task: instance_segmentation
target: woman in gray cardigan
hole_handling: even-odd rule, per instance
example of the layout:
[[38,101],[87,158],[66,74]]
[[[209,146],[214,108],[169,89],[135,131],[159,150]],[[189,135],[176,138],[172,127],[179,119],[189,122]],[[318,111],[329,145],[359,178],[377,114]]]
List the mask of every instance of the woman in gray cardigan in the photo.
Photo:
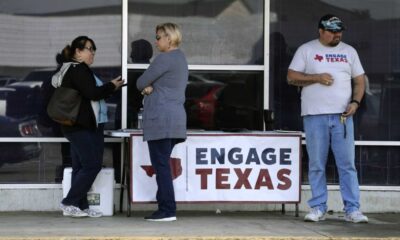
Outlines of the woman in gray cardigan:
[[175,144],[185,141],[186,137],[186,113],[184,108],[185,96],[185,91],[188,80],[188,65],[184,54],[178,47],[182,39],[181,33],[177,25],[173,23],[165,23],[156,26],[156,46],[161,53],[157,56],[146,71],[137,79],[137,88],[141,91],[144,96],[143,131],[144,141],[147,141],[152,165],[155,169],[157,186],[158,186],[156,197],[158,204],[158,210],[151,215],[144,218],[149,221],[176,221],[176,206],[170,166],[169,161],[172,150]]

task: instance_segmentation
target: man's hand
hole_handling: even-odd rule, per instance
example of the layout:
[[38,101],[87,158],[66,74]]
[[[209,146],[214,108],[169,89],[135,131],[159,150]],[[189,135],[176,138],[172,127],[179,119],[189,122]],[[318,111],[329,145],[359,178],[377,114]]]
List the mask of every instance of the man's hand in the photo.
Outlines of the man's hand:
[[349,103],[346,109],[346,110],[342,115],[345,117],[351,116],[355,114],[357,109],[358,109],[358,104],[354,102],[350,102],[352,103]]
[[321,73],[323,74],[319,74],[319,83],[326,86],[331,86],[329,85],[333,84],[333,80],[334,81],[331,75],[327,73]]
[[290,69],[289,68],[287,78],[290,85],[298,86],[302,87],[317,83],[327,86],[329,86],[333,84],[333,78],[330,74],[326,73],[316,74],[307,74],[302,72],[298,72]]

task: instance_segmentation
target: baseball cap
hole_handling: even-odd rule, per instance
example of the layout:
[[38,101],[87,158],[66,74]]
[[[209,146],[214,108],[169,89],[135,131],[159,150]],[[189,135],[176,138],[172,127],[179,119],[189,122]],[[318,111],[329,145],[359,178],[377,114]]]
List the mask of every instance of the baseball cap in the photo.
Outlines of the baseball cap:
[[326,30],[333,32],[340,32],[346,29],[342,21],[337,16],[330,14],[325,14],[319,21],[318,28]]

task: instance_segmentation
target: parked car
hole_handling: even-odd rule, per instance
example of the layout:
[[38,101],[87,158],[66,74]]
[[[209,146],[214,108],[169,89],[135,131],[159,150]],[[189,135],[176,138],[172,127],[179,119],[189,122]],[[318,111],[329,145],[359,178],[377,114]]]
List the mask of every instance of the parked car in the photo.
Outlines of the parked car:
[[187,114],[187,122],[188,128],[199,129],[211,129],[215,128],[215,112],[217,107],[218,101],[218,96],[223,88],[226,87],[224,83],[207,79],[199,75],[194,74],[190,74],[188,84],[186,90],[186,98],[185,107]]
[[10,93],[15,91],[15,89],[13,88],[0,87],[0,116],[5,116],[6,114],[7,98]]
[[8,87],[16,90],[9,93],[7,97],[6,116],[18,119],[31,117],[34,118],[38,116],[40,110],[41,104],[41,88],[42,82],[22,81],[24,82],[17,82],[9,85]]
[[46,68],[44,69],[40,69],[34,70],[27,74],[22,80],[24,82],[42,82],[46,80],[51,78],[51,77],[54,73],[56,69],[54,68]]
[[[10,84],[5,88],[0,88],[0,110],[2,114],[0,114],[0,137],[41,137],[42,133],[39,129],[38,124],[36,119],[40,102],[40,87],[41,83],[37,82],[22,82],[18,81]],[[23,142],[13,143],[8,142],[6,143],[0,143],[0,166],[6,163],[16,163],[26,161],[39,156],[42,150],[41,144],[36,142]]]
[[232,131],[255,130],[262,129],[263,123],[263,110],[262,101],[254,96],[257,91],[259,91],[259,87],[256,82],[254,82],[243,80],[234,80],[228,82],[218,95],[218,102],[215,115],[215,124],[217,129]]
[[186,92],[186,97],[185,108],[187,113],[188,123],[188,128],[197,129],[221,130],[234,131],[262,129],[263,124],[263,112],[262,99],[255,93],[263,87],[256,81],[244,79],[237,76],[223,78],[225,82],[208,79],[202,75],[190,74]]
[[15,77],[10,76],[0,75],[0,87],[4,87],[10,84],[18,81],[19,80]]
[[[5,143],[1,142],[0,145],[0,167],[6,163],[17,163],[29,160],[30,159],[39,157],[41,153],[42,148],[40,143],[34,142],[21,142],[16,143],[10,142]],[[32,119],[22,119],[20,120],[9,117],[4,116],[0,116],[0,137],[40,137],[42,136],[37,124],[36,120]]]
[[[14,116],[20,117],[20,114],[16,113],[16,110],[22,114],[27,114],[31,115],[36,113],[36,115],[41,114],[47,114],[45,110],[41,109],[45,103],[41,102],[44,100],[46,101],[45,93],[40,91],[45,89],[43,88],[50,89],[46,86],[42,88],[42,84],[50,84],[51,78],[57,69],[54,68],[46,68],[42,69],[38,69],[31,72],[20,82],[12,85],[12,87],[19,87],[18,91],[27,93],[25,97],[22,97],[24,104],[19,103],[23,109],[17,109],[11,113],[13,117]],[[120,114],[120,111],[118,111],[118,105],[121,101],[121,95],[119,91],[118,93],[105,100],[108,108],[108,115],[109,121],[105,125],[105,129],[115,129],[116,125],[115,121],[120,121],[120,117],[116,116],[116,114]],[[121,69],[117,67],[93,67],[92,69],[95,74],[101,79],[105,81],[109,81],[119,75],[120,75]]]

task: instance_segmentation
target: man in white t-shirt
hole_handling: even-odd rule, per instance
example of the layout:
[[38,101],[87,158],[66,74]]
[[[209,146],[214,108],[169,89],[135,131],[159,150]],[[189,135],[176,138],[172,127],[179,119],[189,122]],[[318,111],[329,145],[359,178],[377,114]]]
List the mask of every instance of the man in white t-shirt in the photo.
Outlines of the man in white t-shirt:
[[323,219],[327,209],[327,201],[326,166],[329,146],[334,154],[339,176],[340,189],[346,214],[345,220],[356,223],[363,222],[368,222],[368,218],[360,212],[359,196],[360,194],[355,161],[354,133],[352,116],[356,113],[365,90],[365,75],[356,50],[348,44],[341,42],[342,33],[345,28],[342,21],[334,15],[328,14],[321,18],[318,25],[319,31],[319,38],[305,43],[298,48],[289,67],[287,79],[289,84],[302,87],[301,100],[301,110],[306,138],[306,143],[309,160],[309,171],[308,175],[312,193],[312,198],[308,201],[311,211],[305,217],[305,221],[316,222]]

